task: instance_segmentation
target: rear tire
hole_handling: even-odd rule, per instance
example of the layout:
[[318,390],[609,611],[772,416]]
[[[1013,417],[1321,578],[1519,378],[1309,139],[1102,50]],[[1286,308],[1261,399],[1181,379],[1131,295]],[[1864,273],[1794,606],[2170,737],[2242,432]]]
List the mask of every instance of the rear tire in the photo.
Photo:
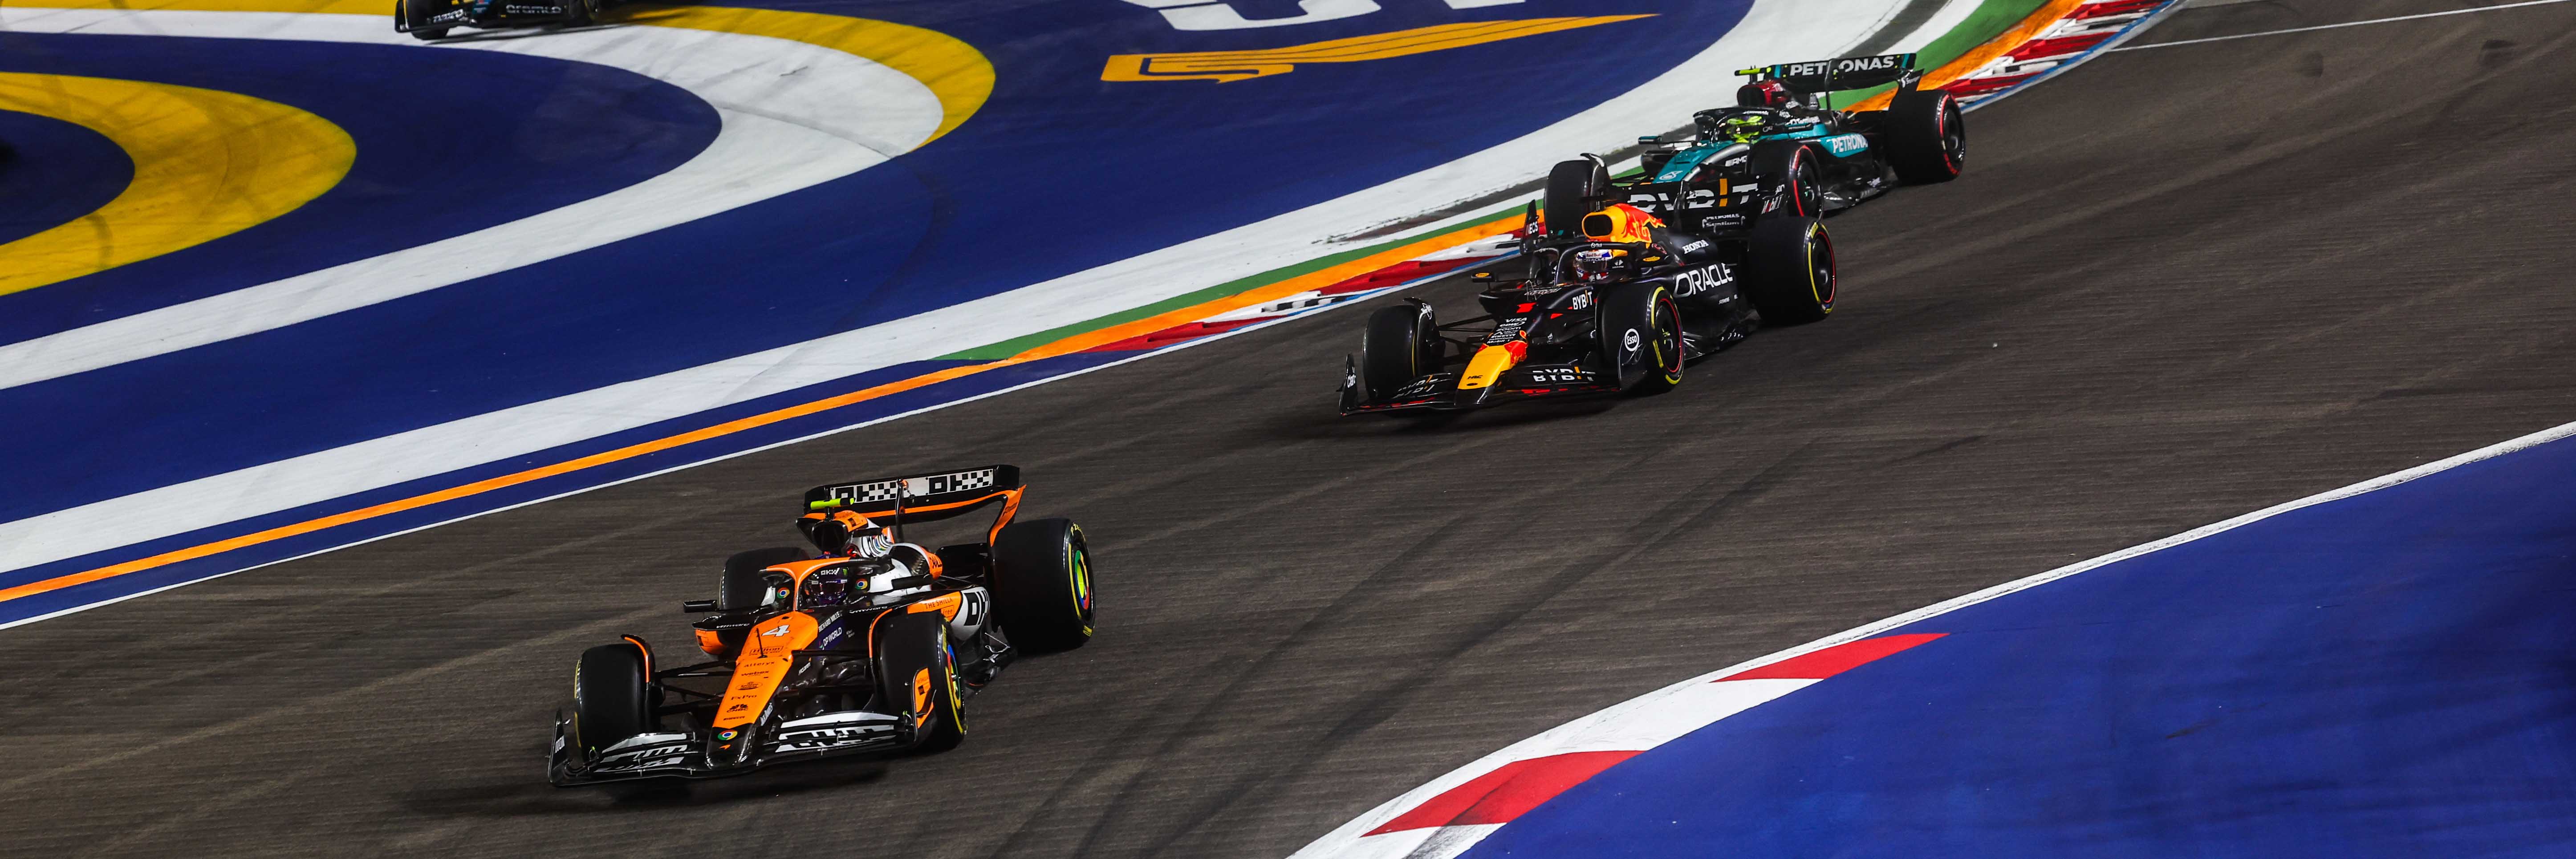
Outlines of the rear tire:
[[1552,168],[1547,182],[1543,205],[1543,220],[1551,235],[1581,235],[1583,218],[1597,210],[1599,204],[1609,191],[1611,180],[1606,169],[1600,162],[1588,158],[1561,162]]
[[1954,180],[1963,171],[1966,152],[1966,130],[1962,113],[1955,96],[1944,90],[1920,90],[1898,94],[1883,118],[1889,162],[1902,182],[1911,185],[1935,184]]
[[1378,401],[1438,370],[1442,362],[1441,345],[1431,313],[1421,305],[1406,305],[1382,308],[1369,317],[1362,342],[1360,359],[1364,392],[1370,401]]
[[881,705],[889,713],[917,719],[914,750],[926,754],[949,750],[961,743],[967,731],[963,694],[945,619],[936,612],[898,614],[881,628],[875,666]]
[[584,651],[577,663],[571,741],[585,760],[608,747],[643,733],[658,730],[646,653],[631,641],[594,647]]
[[1777,217],[1759,220],[1749,238],[1746,294],[1768,325],[1804,324],[1822,320],[1832,311],[1838,282],[1838,270],[1829,234],[1821,220]]
[[1681,382],[1684,370],[1679,310],[1668,288],[1661,284],[1624,284],[1604,290],[1597,320],[1596,347],[1605,365],[1611,368],[1624,392],[1635,395],[1652,395],[1671,390]]
[[1083,646],[1094,633],[1094,599],[1090,559],[1082,530],[1068,520],[1058,518],[1016,522],[1004,528],[993,546],[995,574],[992,586],[996,619],[1014,646],[1035,653],[1062,651]]
[[808,559],[807,553],[798,547],[775,547],[737,553],[726,559],[721,576],[718,598],[718,610],[724,612],[748,612],[759,608],[764,590],[761,571],[771,566]]

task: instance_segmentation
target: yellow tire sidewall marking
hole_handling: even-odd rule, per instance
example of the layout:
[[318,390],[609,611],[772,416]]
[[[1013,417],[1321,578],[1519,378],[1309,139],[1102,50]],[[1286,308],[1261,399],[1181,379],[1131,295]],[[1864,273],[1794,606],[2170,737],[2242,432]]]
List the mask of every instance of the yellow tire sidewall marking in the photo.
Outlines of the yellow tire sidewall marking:
[[48,74],[0,73],[0,109],[44,116],[88,127],[118,145],[133,162],[134,174],[126,189],[104,206],[73,221],[0,246],[0,295],[36,288],[205,243],[286,214],[337,185],[355,162],[355,142],[339,126],[297,108],[239,94],[152,82]]

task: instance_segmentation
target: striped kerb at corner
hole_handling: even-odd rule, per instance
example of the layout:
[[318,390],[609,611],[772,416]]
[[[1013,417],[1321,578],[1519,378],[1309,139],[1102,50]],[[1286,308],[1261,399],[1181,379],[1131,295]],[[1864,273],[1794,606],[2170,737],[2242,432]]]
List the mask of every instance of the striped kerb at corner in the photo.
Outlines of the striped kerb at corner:
[[2034,35],[2031,39],[1942,87],[1971,104],[2002,94],[2089,59],[2104,48],[2153,22],[2158,16],[2178,8],[2183,0],[2092,0],[2074,8],[2065,17]]
[[1720,677],[1694,690],[1684,689],[1600,724],[1573,723],[1524,743],[1530,756],[1504,755],[1488,769],[1411,806],[1361,837],[1428,829],[1506,824],[1622,761],[1727,717],[1866,664],[1943,637],[1941,632],[1867,638],[1832,646]]
[[1942,637],[1943,632],[1884,636],[1862,639],[1822,649],[1728,675],[1713,682],[1728,682],[1762,679],[1797,679],[1820,680],[1832,677],[1857,667]]

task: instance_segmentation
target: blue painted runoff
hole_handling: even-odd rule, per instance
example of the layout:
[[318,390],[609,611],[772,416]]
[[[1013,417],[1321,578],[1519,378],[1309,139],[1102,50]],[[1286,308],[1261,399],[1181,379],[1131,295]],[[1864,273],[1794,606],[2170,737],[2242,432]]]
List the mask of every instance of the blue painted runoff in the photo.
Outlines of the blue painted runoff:
[[1949,635],[1727,719],[1624,762],[1501,828],[1467,857],[1797,856],[1802,857],[2561,857],[2576,855],[2576,441],[2558,441],[2355,497],[2308,507],[1896,629]]
[[[355,142],[356,160],[337,186],[281,217],[206,243],[80,278],[0,297],[0,343],[13,342],[374,256],[498,225],[616,190],[668,171],[705,149],[720,125],[716,112],[696,96],[658,80],[605,66],[494,52],[320,42],[94,35],[0,34],[0,70],[151,81],[248,95],[304,110],[339,126]],[[169,414],[109,394],[128,420]],[[287,377],[273,383],[323,394],[304,380]]]
[[131,158],[109,138],[80,125],[35,114],[0,110],[0,156],[0,244],[7,244],[57,227],[93,212],[122,193],[134,177]]

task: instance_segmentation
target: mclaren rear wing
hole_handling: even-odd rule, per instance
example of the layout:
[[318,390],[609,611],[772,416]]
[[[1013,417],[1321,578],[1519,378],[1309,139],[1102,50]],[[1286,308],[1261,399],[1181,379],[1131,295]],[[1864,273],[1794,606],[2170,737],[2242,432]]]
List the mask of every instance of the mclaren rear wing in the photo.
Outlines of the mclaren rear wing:
[[1740,70],[1736,73],[1759,80],[1777,80],[1794,93],[1809,95],[1895,84],[1902,89],[1911,89],[1920,82],[1922,75],[1916,70],[1917,54],[1905,54],[1839,58],[1830,60],[1780,64]]
[[809,489],[804,497],[804,512],[849,509],[898,529],[904,524],[945,520],[995,504],[1002,505],[991,531],[996,540],[1000,529],[1012,520],[1025,489],[1018,467],[1010,465],[994,465],[985,467],[825,485]]

